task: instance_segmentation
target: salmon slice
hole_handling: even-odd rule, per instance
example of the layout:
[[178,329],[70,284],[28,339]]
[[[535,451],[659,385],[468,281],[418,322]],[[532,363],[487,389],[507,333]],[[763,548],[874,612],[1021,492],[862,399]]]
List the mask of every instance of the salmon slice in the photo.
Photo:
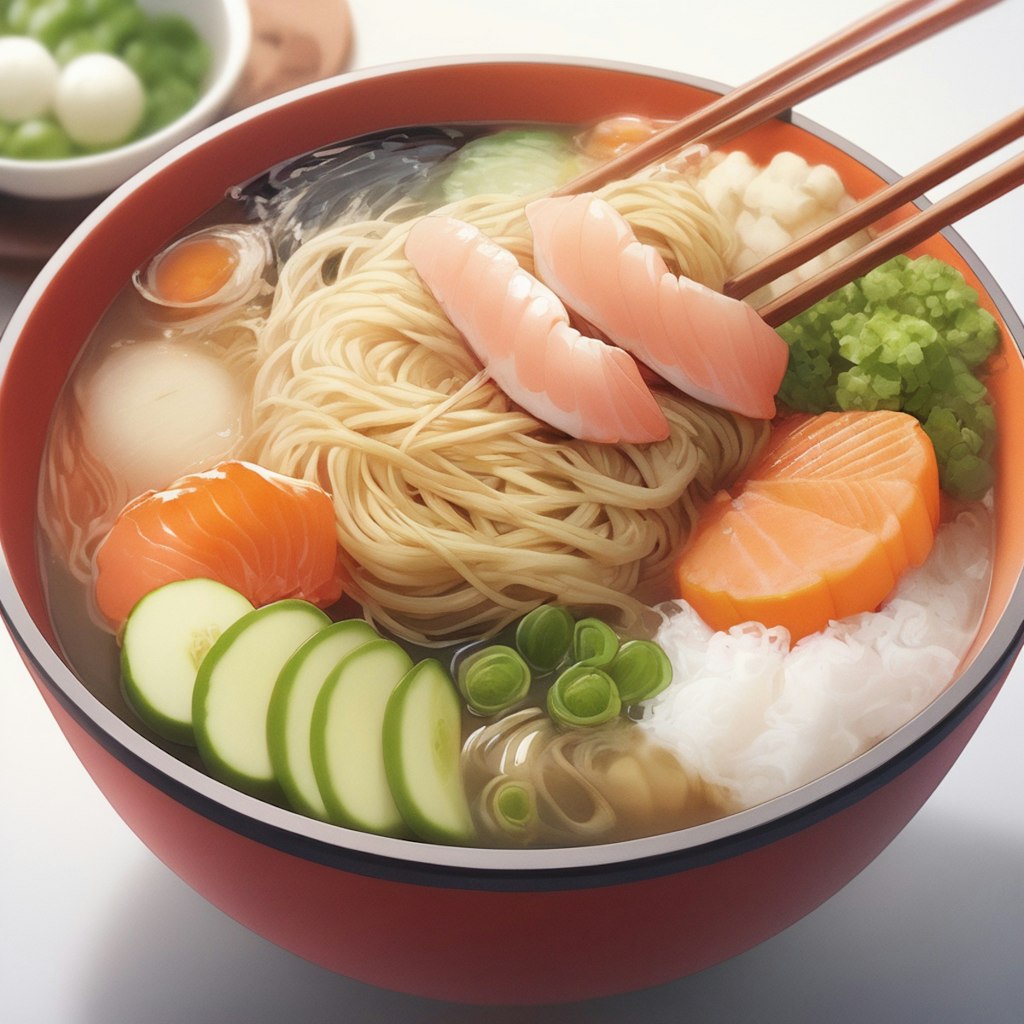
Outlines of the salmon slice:
[[94,600],[99,611],[116,632],[138,600],[161,585],[185,578],[211,578],[241,592],[256,607],[287,597],[300,598],[326,608],[341,597],[342,583],[332,500],[319,486],[284,476],[247,463],[232,460],[205,472],[185,476],[163,491],[150,491],[126,505],[97,549],[94,568]]
[[565,307],[554,293],[520,266],[514,255],[469,224],[451,217],[429,216],[414,223],[405,245],[405,254],[450,321],[463,336],[496,384],[515,402],[531,414],[566,434],[583,440],[610,443],[644,443],[666,439],[669,431],[667,419],[628,353],[572,329]]
[[775,396],[787,367],[789,349],[777,333],[763,322],[752,307],[671,272],[656,249],[639,241],[624,218],[610,204],[594,195],[585,193],[576,196],[550,197],[531,202],[525,210],[533,233],[536,274],[574,311],[614,342],[686,394],[712,405],[755,418],[769,419],[775,415]]
[[713,629],[724,630],[750,620],[788,629],[793,641],[825,628],[830,621],[877,608],[907,569],[921,564],[930,552],[939,518],[938,472],[933,447],[916,419],[902,412],[842,412],[793,418],[782,423],[760,460],[733,494],[719,494],[701,517],[691,543],[676,565],[680,594]]

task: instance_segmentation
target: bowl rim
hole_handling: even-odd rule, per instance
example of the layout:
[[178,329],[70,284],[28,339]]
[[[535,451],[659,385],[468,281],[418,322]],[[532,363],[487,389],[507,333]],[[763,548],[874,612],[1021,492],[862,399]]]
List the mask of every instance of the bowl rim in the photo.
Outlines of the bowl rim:
[[[647,878],[707,864],[770,843],[840,811],[898,775],[943,741],[1004,678],[1024,642],[1024,574],[1019,573],[1007,600],[1006,610],[965,671],[921,712],[868,751],[810,783],[751,808],[682,830],[617,843],[547,849],[516,850],[447,846],[373,835],[322,822],[239,792],[175,758],[116,716],[77,679],[38,629],[16,589],[5,552],[0,549],[0,614],[25,661],[70,716],[126,767],[190,809],[238,833],[282,851],[361,874],[416,883],[467,888],[555,888],[618,883],[628,878]],[[728,91],[725,85],[682,73],[643,65],[587,58],[502,54],[437,58],[388,64],[336,76],[271,98],[226,118],[164,153],[108,196],[63,243],[30,286],[6,328],[0,348],[0,380],[5,375],[15,343],[37,301],[83,238],[125,197],[187,153],[270,110],[302,102],[307,97],[345,88],[350,82],[443,68],[497,64],[578,67],[658,78],[716,92]],[[978,277],[1007,326],[1010,341],[1024,351],[1024,324],[983,263],[955,231],[941,232]],[[782,118],[845,153],[888,182],[900,175],[838,134],[799,114],[787,112]]]
[[[243,72],[251,50],[252,34],[252,18],[247,0],[219,0],[219,5],[224,12],[226,44],[219,58],[214,54],[213,74],[194,105],[173,121],[154,132],[122,145],[92,153],[58,159],[26,160],[0,155],[0,170],[22,177],[57,174],[63,172],[69,175],[88,174],[91,181],[105,169],[111,170],[121,164],[134,168],[127,177],[133,175],[153,157],[175,146],[182,138],[182,133],[191,131],[193,125],[206,125],[224,106]],[[59,198],[69,199],[92,193],[84,193],[69,184],[68,189],[60,192]],[[31,197],[45,199],[39,191],[32,191]],[[22,195],[22,191],[12,190],[11,195]]]

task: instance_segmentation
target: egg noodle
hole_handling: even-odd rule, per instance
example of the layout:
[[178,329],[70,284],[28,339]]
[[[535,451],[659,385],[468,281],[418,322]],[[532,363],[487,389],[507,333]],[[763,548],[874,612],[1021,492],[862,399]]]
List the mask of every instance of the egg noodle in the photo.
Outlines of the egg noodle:
[[[618,609],[625,624],[638,620],[645,591],[662,579],[691,529],[701,503],[743,469],[766,435],[768,425],[704,406],[668,389],[656,391],[671,430],[666,441],[641,446],[600,444],[568,439],[520,409],[491,381],[402,254],[411,221],[386,218],[332,228],[303,245],[283,267],[272,311],[259,337],[248,458],[278,472],[318,482],[333,496],[349,591],[370,621],[411,641],[433,644],[496,631],[543,601]],[[616,182],[600,192],[630,222],[641,241],[656,246],[674,270],[720,289],[725,275],[722,255],[732,243],[728,228],[690,187],[675,179]],[[522,198],[476,197],[447,206],[443,212],[474,224],[532,270],[531,241]]]

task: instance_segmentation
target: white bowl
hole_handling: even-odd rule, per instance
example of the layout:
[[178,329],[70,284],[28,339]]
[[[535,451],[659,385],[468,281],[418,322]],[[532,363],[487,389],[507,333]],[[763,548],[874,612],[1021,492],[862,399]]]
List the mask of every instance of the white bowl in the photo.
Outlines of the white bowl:
[[196,104],[181,117],[154,133],[122,146],[100,153],[54,160],[23,160],[0,157],[0,191],[27,198],[44,199],[73,199],[110,192],[158,156],[216,120],[237,84],[246,64],[251,44],[251,20],[247,0],[139,0],[139,6],[150,12],[176,12],[187,18],[210,47],[212,59],[204,90]]

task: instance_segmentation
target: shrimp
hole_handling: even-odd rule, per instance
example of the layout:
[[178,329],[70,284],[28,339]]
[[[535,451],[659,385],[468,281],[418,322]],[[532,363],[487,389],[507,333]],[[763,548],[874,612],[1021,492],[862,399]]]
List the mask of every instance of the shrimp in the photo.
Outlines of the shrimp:
[[581,440],[609,443],[643,443],[666,439],[669,431],[667,420],[632,358],[625,351],[584,335],[571,326],[567,310],[555,294],[520,266],[514,255],[468,223],[447,216],[427,216],[413,225],[405,245],[405,254],[454,326],[464,337],[495,383],[527,412],[555,428]]
[[574,312],[677,388],[700,401],[743,415],[770,420],[775,414],[774,398],[788,364],[788,347],[748,304],[727,297],[691,280],[673,275],[656,249],[639,241],[624,218],[608,203],[588,192],[577,196],[542,198],[527,205],[526,212],[533,233],[536,273]]

